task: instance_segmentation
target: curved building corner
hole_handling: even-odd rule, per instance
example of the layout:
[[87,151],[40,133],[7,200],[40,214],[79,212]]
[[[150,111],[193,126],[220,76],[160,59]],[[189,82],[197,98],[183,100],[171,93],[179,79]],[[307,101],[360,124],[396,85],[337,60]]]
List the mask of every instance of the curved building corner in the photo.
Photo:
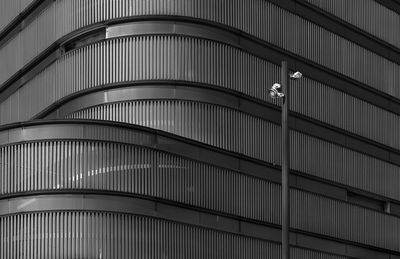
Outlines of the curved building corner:
[[88,1],[66,0],[4,0],[0,6],[0,258],[249,258],[281,258],[281,102],[268,96],[268,88],[280,80],[280,61],[287,60],[290,71],[302,71],[304,78],[291,82],[290,121],[290,249],[292,258],[353,259],[375,258],[400,259],[400,32],[400,7],[392,0],[366,0],[357,7],[351,1],[271,0],[147,0]]

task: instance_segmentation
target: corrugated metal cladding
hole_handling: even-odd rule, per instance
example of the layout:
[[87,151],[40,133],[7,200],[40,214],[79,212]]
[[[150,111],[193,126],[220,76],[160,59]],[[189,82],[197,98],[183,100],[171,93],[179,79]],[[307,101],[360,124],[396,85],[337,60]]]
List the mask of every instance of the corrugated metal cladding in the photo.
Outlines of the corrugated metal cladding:
[[[68,115],[67,118],[80,119],[93,119],[115,121],[140,125],[165,131],[228,150],[266,161],[273,164],[281,164],[281,131],[280,126],[250,115],[225,107],[215,105],[185,101],[177,101],[162,100],[158,101],[143,101],[121,102],[91,107]],[[400,200],[400,192],[398,187],[400,182],[399,167],[395,165],[317,138],[297,132],[291,131],[292,142],[291,149],[291,168],[305,173],[365,190],[395,199]]]
[[145,101],[141,102],[131,102],[117,103],[109,105],[104,105],[86,109],[72,114],[68,118],[77,118],[107,120],[123,122],[145,126],[173,133],[177,135],[192,139],[228,150],[243,154],[276,164],[280,164],[281,157],[280,146],[280,130],[278,125],[257,118],[237,111],[232,109],[201,103],[178,101]]
[[[38,213],[22,214],[4,217],[0,217],[0,237],[2,241],[0,245],[0,256],[5,259],[34,258],[102,258],[106,259],[131,258],[227,258],[258,258],[263,259],[267,258],[274,259],[280,257],[280,245],[242,236],[188,225],[179,224],[159,219],[145,218],[139,216],[113,213],[85,212],[48,212],[46,213]],[[291,248],[292,258],[329,259],[345,259],[346,257],[338,256],[296,248]]]
[[396,149],[400,149],[400,135],[397,133],[400,132],[400,118],[397,114],[392,113],[340,91],[334,89],[326,85],[307,78],[302,78],[302,80],[293,81],[291,89],[291,110],[315,119],[332,125],[383,144]]
[[[5,124],[13,122],[27,120],[61,98],[82,90],[105,84],[142,80],[183,80],[210,84],[230,89],[269,102],[271,101],[265,87],[279,81],[279,67],[273,64],[227,45],[200,39],[162,36],[156,37],[135,37],[109,40],[88,46],[69,53],[34,78],[0,105],[0,124]],[[400,117],[394,114],[308,78],[293,82],[293,96],[291,104],[292,110],[394,148],[400,149]],[[43,92],[49,93],[43,96]]]
[[[166,1],[162,0],[142,1],[132,1],[128,0],[114,1],[99,0],[89,1],[78,1],[58,0],[47,10],[47,14],[43,14],[44,20],[51,19],[52,15],[58,17],[52,22],[42,23],[44,38],[36,37],[37,43],[30,38],[31,44],[41,46],[53,41],[70,32],[91,24],[107,20],[130,16],[149,15],[171,15],[188,16],[220,23],[236,28],[311,60],[345,75],[355,79],[396,97],[400,97],[400,89],[396,86],[400,84],[400,66],[366,49],[296,15],[286,11],[264,0],[252,0],[248,1],[236,0],[198,0],[194,2],[183,0]],[[21,44],[26,40],[19,33]],[[19,69],[11,67],[6,75],[10,75],[12,69]],[[0,78],[0,83],[4,82],[8,77]],[[17,52],[18,48],[11,46],[9,48],[17,48],[11,51]],[[15,62],[22,67],[22,61]],[[25,58],[19,56],[20,60]]]
[[[0,149],[0,186],[2,195],[21,192],[65,190],[69,189],[78,190],[104,190],[137,194],[151,196],[243,217],[278,224],[280,223],[280,185],[225,169],[146,148],[122,144],[78,141],[48,141],[7,146]],[[291,190],[292,209],[291,226],[298,229],[400,251],[399,241],[400,219],[386,214],[298,190]]]
[[373,35],[378,37],[387,42],[397,47],[400,47],[400,34],[398,33],[400,30],[400,15],[394,11],[391,10],[373,0],[354,0],[350,1],[346,0],[305,0],[308,2],[338,17],[343,20],[356,26]]
[[[150,131],[155,128],[240,154],[280,165],[280,127],[245,112],[248,107],[241,107],[242,111],[207,102],[205,95],[201,101],[194,100],[133,100],[117,103],[108,103],[71,112],[68,118],[87,118],[144,125],[149,128],[108,126],[87,122],[27,126],[0,131],[0,234],[0,258],[280,258],[280,246],[266,240],[251,238],[249,233],[234,229],[236,234],[219,231],[217,226],[209,224],[210,229],[184,223],[182,218],[168,215],[174,222],[166,221],[161,214],[131,215],[113,206],[114,213],[102,206],[91,211],[84,205],[72,208],[87,191],[113,195],[125,195],[127,205],[138,196],[145,200],[157,200],[156,206],[167,206],[173,211],[193,211],[207,215],[223,214],[231,221],[280,223],[280,188],[277,184],[239,172],[189,159],[179,147],[194,147],[200,160],[220,150]],[[396,97],[400,97],[400,69],[398,65],[307,20],[263,0],[153,0],[143,1],[121,0],[55,0],[34,17],[23,22],[21,31],[0,47],[0,77],[1,85],[55,41],[72,32],[93,24],[125,17],[143,17],[153,15],[182,16],[225,25],[242,31]],[[155,36],[132,36],[108,39],[70,51],[51,64],[0,104],[0,124],[28,120],[61,99],[94,87],[135,81],[177,80],[208,84],[241,93],[258,100],[268,101],[266,87],[280,80],[279,67],[229,45],[211,40],[173,35]],[[400,218],[386,213],[296,189],[291,192],[291,226],[302,231],[301,235],[333,239],[347,251],[349,243],[364,251],[387,249],[385,256],[400,252]],[[344,188],[357,189],[400,201],[400,170],[397,166],[316,138],[292,131],[291,168],[325,182],[337,182]],[[306,78],[293,84],[294,98],[291,104],[294,111],[400,150],[400,117],[307,78]],[[0,20],[0,30],[33,0],[0,1],[7,13]],[[343,258],[337,256],[292,247],[293,258]],[[29,201],[52,192],[54,196],[45,196],[51,202],[44,207],[34,205],[12,210],[17,201]],[[62,207],[52,207],[60,196],[70,199]],[[187,30],[202,30],[195,22],[185,24]],[[221,157],[234,160],[227,151]],[[326,251],[336,251],[331,247],[320,245]],[[174,155],[156,149],[173,150]]]
[[398,187],[400,182],[399,167],[375,158],[342,147],[328,142],[322,141],[316,138],[296,132],[293,132],[291,136],[292,143],[291,148],[291,167],[296,170],[319,177],[372,192],[399,200],[400,194]]
[[51,45],[56,40],[55,31],[53,28],[46,28],[55,24],[54,5],[51,5],[43,11],[25,28],[19,33],[11,39],[4,45],[0,47],[0,60],[6,60],[9,62],[5,62],[0,67],[0,85],[26,65],[33,59]]
[[0,2],[0,32],[13,20],[22,12],[25,11],[23,10],[35,1],[33,0],[3,0],[1,1]]
[[[79,49],[68,53],[28,83],[14,94],[25,105],[21,107],[19,120],[26,120],[52,103],[75,92],[101,85],[120,82],[147,80],[182,80],[206,83],[225,87],[267,100],[267,93],[264,87],[279,78],[278,68],[264,61],[232,47],[214,42],[200,39],[162,36],[152,37],[136,37],[108,40]],[[3,104],[1,110],[3,115],[0,119],[2,124],[17,121],[16,117],[7,116],[6,112],[11,109]],[[18,104],[11,103],[13,110],[18,111]],[[48,95],[41,95],[43,91],[47,91]]]

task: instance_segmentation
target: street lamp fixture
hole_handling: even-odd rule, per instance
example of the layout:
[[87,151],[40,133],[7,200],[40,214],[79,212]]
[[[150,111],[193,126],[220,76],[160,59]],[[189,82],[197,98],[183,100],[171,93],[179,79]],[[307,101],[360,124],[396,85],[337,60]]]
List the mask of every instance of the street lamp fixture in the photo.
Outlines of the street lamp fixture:
[[294,80],[302,78],[302,73],[298,71],[297,72],[290,74],[290,79]]
[[[276,83],[269,89],[268,93],[270,97],[274,99],[279,98],[281,98],[285,96],[285,95],[282,91],[282,89],[281,84],[277,83]],[[289,76],[289,78],[292,80],[294,80],[302,78],[302,73],[298,71],[294,73],[291,73]]]
[[269,89],[268,93],[271,98],[282,98],[282,171],[282,218],[281,222],[282,226],[282,259],[290,259],[289,232],[290,234],[290,214],[289,171],[290,166],[289,131],[288,123],[290,106],[289,108],[289,98],[290,94],[289,81],[288,79],[295,80],[302,78],[302,73],[297,71],[297,72],[288,74],[287,61],[282,61],[281,68],[281,84],[276,83]]
[[276,98],[280,98],[284,97],[284,93],[282,93],[281,85],[279,83],[275,83],[271,88],[269,91],[269,96],[274,99]]

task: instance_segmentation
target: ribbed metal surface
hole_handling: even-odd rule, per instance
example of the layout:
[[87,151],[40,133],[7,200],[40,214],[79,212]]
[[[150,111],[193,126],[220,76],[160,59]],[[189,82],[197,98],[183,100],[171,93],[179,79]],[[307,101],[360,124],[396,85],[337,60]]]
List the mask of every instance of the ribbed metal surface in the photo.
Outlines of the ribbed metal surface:
[[0,31],[1,31],[25,9],[30,4],[35,1],[33,0],[4,0],[0,1]]
[[394,165],[377,159],[328,142],[322,141],[316,138],[296,132],[292,132],[291,142],[291,167],[296,170],[344,184],[400,200],[400,194],[398,186],[400,181],[399,166]]
[[[132,146],[103,143],[61,141],[24,144],[1,148],[1,190],[7,193],[37,190],[82,189],[101,189],[144,194],[251,218],[279,223],[279,186],[236,173],[152,150]],[[127,16],[154,14],[164,14],[190,16],[227,24],[329,67],[395,96],[399,96],[399,70],[397,65],[267,2],[256,0],[250,2],[200,1],[195,3],[184,1],[81,1],[57,1],[21,33],[11,40],[13,44],[4,46],[2,55],[11,60],[10,67],[1,67],[3,82],[52,42],[71,31],[99,21]],[[1,104],[0,123],[5,123],[27,119],[59,99],[79,91],[104,84],[141,80],[183,80],[214,84],[266,100],[265,86],[277,81],[277,67],[231,47],[210,41],[176,37],[136,37],[104,41],[68,53]],[[127,215],[77,212],[54,212],[0,217],[0,258],[56,258],[89,257],[111,258],[144,257],[205,258],[225,256],[229,258],[279,258],[276,245],[269,251],[261,241],[202,229]],[[225,108],[192,102],[154,101],[125,103],[97,107],[81,112],[83,116],[94,116],[100,119],[123,121],[160,129],[274,163],[279,165],[279,128],[254,117]],[[399,218],[303,192],[292,191],[292,210],[296,217],[292,219],[292,226],[305,230],[399,251]],[[295,151],[292,155],[292,165],[295,169],[334,181],[399,199],[397,167],[326,142],[293,132]],[[337,258],[308,251],[294,253],[299,258]],[[345,126],[360,134],[369,135],[369,130],[357,132],[365,124],[358,122]],[[324,113],[323,118],[330,123],[345,123],[336,116],[332,119]],[[22,47],[30,50],[25,53],[17,50]],[[339,95],[334,104],[346,98]],[[321,106],[313,106],[311,114]],[[391,137],[397,133],[394,125]],[[378,140],[388,142],[392,139]]]
[[[279,81],[279,67],[270,63],[229,46],[204,40],[173,37],[134,37],[136,38],[115,39],[92,45],[70,53],[38,75],[4,102],[0,104],[0,124],[4,124],[29,119],[54,102],[72,93],[104,84],[141,80],[184,80],[211,84],[234,90],[265,101],[271,101],[267,95],[266,86]],[[371,139],[394,148],[400,149],[400,138],[398,134],[400,127],[400,121],[399,116],[331,88],[308,78],[304,78],[293,83],[293,96],[291,104],[292,110],[313,118]],[[10,117],[10,110],[14,115]]]
[[279,224],[280,218],[279,200],[280,193],[278,185],[258,179],[236,172],[146,148],[119,144],[80,141],[55,141],[30,143],[1,147],[0,152],[0,195],[43,190],[57,190],[76,189],[105,190],[130,193],[151,196],[241,216]]
[[8,78],[18,71],[21,67],[21,46],[20,35],[18,34],[13,38],[8,41],[6,45],[1,46],[0,51],[0,85],[5,82]]
[[400,18],[399,14],[378,3],[373,0],[354,0],[350,1],[344,0],[305,0],[308,2],[338,17],[343,20],[356,26],[373,35],[378,37],[395,46],[400,47]]
[[[271,84],[279,76],[277,67],[264,61],[232,47],[214,42],[198,39],[174,37],[140,37],[117,39],[110,40],[88,46],[69,53],[41,73],[14,94],[24,104],[21,108],[19,119],[26,120],[57,100],[78,91],[101,85],[119,82],[146,80],[184,80],[212,84],[228,88],[267,100],[267,93],[264,86]],[[15,118],[0,117],[0,123],[4,124],[18,121]],[[0,106],[1,112],[7,112],[8,108],[2,102]],[[46,95],[38,94],[44,92],[48,93]],[[36,98],[31,98],[34,93]]]
[[[199,1],[195,3],[179,0],[166,2],[162,0],[146,1],[134,4],[130,1],[111,2],[104,5],[93,2],[93,5],[86,9],[91,11],[87,19],[69,20],[65,22],[63,26],[68,27],[72,30],[87,24],[92,20],[105,20],[128,16],[158,14],[189,16],[225,24],[241,30],[314,61],[392,95],[400,97],[400,91],[397,86],[400,82],[400,69],[398,65],[371,52],[310,22],[280,8],[267,1],[255,0],[245,3],[240,0],[226,2],[222,0],[217,1],[213,0]],[[70,19],[75,18],[71,14]]]
[[[280,258],[280,248],[279,244],[218,231],[156,219],[122,214],[90,212],[50,212],[46,213],[34,213],[0,217],[0,256],[5,259],[18,258],[102,258],[106,259],[131,258],[237,258],[263,259],[268,258],[272,259]],[[293,258],[328,259],[344,259],[345,257],[292,247],[291,252]]]
[[54,26],[55,22],[54,5],[51,5],[44,10],[25,28],[22,31],[0,48],[0,60],[5,60],[8,62],[0,62],[0,85],[9,79],[14,74],[26,65],[35,57],[51,45],[56,39]]
[[[108,120],[135,124],[158,129],[199,141],[211,145],[239,153],[275,164],[281,164],[280,153],[280,131],[279,126],[241,112],[224,107],[201,103],[178,101],[135,101],[115,103],[88,108],[71,114],[68,118]],[[291,168],[309,174],[400,200],[400,194],[398,186],[400,179],[399,171],[400,167],[313,137],[293,131],[291,135],[292,142],[291,163]]]
[[[223,0],[202,0],[195,3],[179,0],[171,1],[157,0],[133,2],[129,0],[111,1],[95,0],[97,1],[56,1],[48,10],[44,16],[49,17],[56,16],[58,18],[51,23],[42,23],[44,33],[51,33],[44,38],[49,42],[53,41],[70,32],[91,24],[106,20],[129,16],[148,15],[176,15],[194,17],[224,24],[239,29],[278,46],[367,84],[373,87],[396,97],[400,97],[400,90],[397,86],[400,82],[400,70],[399,65],[392,62],[304,19],[303,19],[276,6],[267,1],[253,0],[244,4],[242,0],[229,1],[229,4]],[[42,43],[41,37],[37,37],[38,45],[46,44]],[[8,78],[4,77],[0,81],[4,82]]]
[[[77,141],[50,142],[28,143],[3,147],[0,151],[1,165],[1,185],[2,194],[7,194],[24,191],[82,189],[124,192],[156,197],[207,209],[223,212],[243,217],[280,224],[280,189],[279,185],[235,172],[145,148],[119,144]],[[293,213],[291,226],[295,228],[399,251],[399,243],[400,219],[392,216],[297,190],[291,190],[291,209]]]
[[115,214],[80,212],[52,212],[50,213],[26,214],[0,218],[2,227],[1,244],[3,245],[2,254],[4,259],[13,258],[156,258],[215,258],[223,254],[227,258],[273,258],[279,254],[279,245],[230,234],[161,220],[121,214]]
[[291,89],[291,110],[350,132],[400,150],[400,135],[397,133],[400,132],[400,118],[397,114],[392,113],[340,91],[334,89],[326,85],[305,77],[301,80],[293,81]]
[[56,39],[56,31],[52,28],[52,24],[54,24],[57,18],[54,14],[54,5],[50,5],[39,14],[20,34],[20,38],[23,50],[21,63],[24,65],[51,45]]
[[399,251],[400,247],[399,245],[400,239],[399,235],[400,229],[400,218],[388,216],[379,212],[370,210],[339,201],[337,201],[312,194],[299,191],[295,191],[291,193],[291,225],[296,227],[301,226],[306,229],[313,232],[339,237],[344,239],[356,241],[357,242]]
[[127,102],[98,106],[79,111],[68,116],[67,118],[94,119],[124,122],[158,129],[228,150],[243,154],[276,164],[280,164],[280,131],[278,125],[257,118],[234,110],[219,106],[202,103],[179,101],[141,101],[136,102]]

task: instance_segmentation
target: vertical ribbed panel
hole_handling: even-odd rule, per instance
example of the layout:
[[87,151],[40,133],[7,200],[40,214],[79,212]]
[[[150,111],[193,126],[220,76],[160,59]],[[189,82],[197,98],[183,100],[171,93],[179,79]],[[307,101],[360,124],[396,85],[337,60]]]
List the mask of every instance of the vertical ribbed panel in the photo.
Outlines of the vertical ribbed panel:
[[[110,40],[88,46],[69,53],[45,70],[14,94],[20,94],[21,103],[30,102],[31,98],[31,92],[45,92],[44,87],[51,87],[55,93],[55,97],[51,94],[38,96],[35,109],[21,107],[20,120],[26,120],[57,100],[75,92],[97,86],[111,83],[142,80],[185,80],[217,85],[235,90],[265,100],[269,99],[264,86],[275,82],[279,75],[279,69],[273,65],[239,50],[223,44],[197,39],[174,37],[136,37]],[[1,124],[13,122],[0,118]],[[5,110],[4,104],[0,104],[0,109]],[[215,69],[214,64],[221,64]],[[153,55],[156,51],[159,55]]]
[[[0,105],[0,114],[9,114],[11,104],[18,116],[0,116],[0,124],[5,124],[22,120],[27,120],[54,102],[72,93],[104,84],[127,81],[164,79],[192,81],[216,85],[240,92],[265,101],[270,101],[265,86],[279,81],[279,70],[277,66],[231,47],[213,42],[196,39],[188,39],[173,37],[139,37],[112,40],[88,46],[69,53],[56,63],[38,75]],[[395,148],[400,149],[400,117],[384,110],[320,83],[307,78],[293,82],[293,96],[291,104],[292,110],[305,115]],[[212,64],[219,64],[215,69]],[[147,53],[157,53],[157,55],[145,54]],[[19,103],[23,104],[18,109]],[[43,96],[43,92],[49,93]]]
[[[21,258],[41,259],[46,258],[52,259],[65,258],[96,258],[111,259],[134,258],[171,258],[184,259],[191,258],[195,259],[224,258],[275,259],[280,257],[280,245],[266,241],[189,225],[181,224],[158,219],[112,213],[84,212],[49,212],[47,213],[24,214],[0,217],[0,257],[4,259]],[[332,259],[344,259],[345,257],[332,255],[314,251],[297,248],[290,248],[293,258],[301,259],[305,258]]]
[[20,7],[20,1],[16,0],[2,0],[4,1],[0,1],[0,31],[19,14],[21,10]]
[[[28,111],[41,111],[45,107],[51,103],[56,101],[55,96],[56,89],[55,84],[57,76],[56,69],[58,68],[55,66],[49,66],[45,71],[45,73],[41,73],[37,75],[34,79],[30,81],[29,86],[21,88],[12,96],[18,96],[20,105],[19,106],[20,113],[18,117],[12,117],[8,123],[15,121],[19,117],[20,120],[28,120],[24,115]],[[0,109],[1,111],[2,104],[0,104]],[[3,124],[2,118],[0,120]],[[8,121],[3,121],[6,123]]]
[[[140,125],[165,131],[215,146],[269,162],[273,164],[280,164],[280,133],[279,126],[249,115],[227,108],[208,104],[180,101],[135,101],[129,102],[115,103],[88,108],[71,114],[67,118],[94,119],[116,121]],[[400,180],[399,167],[389,163],[301,133],[293,131],[292,136],[291,168],[306,173],[396,199],[400,199],[400,192],[398,186]]]
[[211,145],[228,150],[243,154],[275,164],[280,164],[280,133],[279,126],[252,116],[230,109],[224,107],[202,103],[179,101],[169,101],[143,101],[116,103],[89,108],[69,115],[67,118],[93,119],[124,122],[162,130]]
[[[35,142],[1,147],[0,152],[0,180],[1,194],[47,190],[82,190],[86,189],[116,191],[150,196],[198,207],[276,224],[280,224],[280,185],[232,171],[161,152],[139,147],[108,143],[73,141],[57,141],[55,142]],[[298,190],[292,190],[291,203],[293,215],[292,220],[292,227],[321,234],[400,251],[398,231],[400,224],[399,218]]]
[[[245,4],[240,0],[230,1],[230,5],[221,0],[202,0],[195,3],[184,0],[178,0],[166,2],[162,0],[145,1],[134,3],[128,0],[123,1],[102,3],[95,1],[90,5],[79,3],[84,6],[75,6],[73,14],[81,10],[86,10],[90,13],[81,12],[76,15],[71,15],[61,24],[62,28],[57,28],[57,32],[70,31],[97,21],[113,19],[128,16],[160,14],[189,16],[221,23],[241,30],[314,61],[392,95],[400,97],[400,90],[396,87],[400,82],[400,70],[398,65],[367,50],[306,20],[284,10],[267,1],[253,0]],[[57,4],[66,5],[66,1],[58,1]],[[325,47],[328,43],[330,48]]]
[[34,1],[35,0],[1,0],[0,3],[0,32],[13,20],[22,12],[23,12],[26,7]]
[[251,177],[232,171],[161,152],[132,146],[107,143],[66,141],[41,142],[1,147],[0,152],[0,195],[45,190],[86,189],[122,192],[151,196],[241,216],[279,224],[280,218],[280,206],[277,202],[280,198],[279,186],[274,184]]
[[0,85],[4,82],[21,68],[21,51],[22,47],[20,45],[21,43],[20,38],[20,34],[17,34],[16,36],[8,41],[7,44],[0,47]]
[[308,2],[340,18],[347,22],[356,26],[373,35],[378,37],[395,46],[400,47],[400,15],[375,1],[371,0],[354,0],[350,1],[346,0],[305,0]]
[[389,216],[379,212],[356,206],[343,202],[296,190],[293,190],[290,197],[291,201],[291,227],[307,229],[309,231],[339,237],[343,239],[356,241],[357,242],[398,251],[400,250],[400,237],[398,234],[400,230],[400,219],[397,217]]
[[378,142],[400,150],[400,135],[397,133],[400,132],[400,116],[385,110],[347,94],[334,89],[328,86],[308,78],[302,78],[302,80],[293,81],[291,89],[292,93],[291,104],[291,110],[315,119]]
[[400,198],[399,184],[400,180],[399,167],[395,165],[377,159],[328,142],[322,141],[316,138],[296,132],[292,132],[291,155],[291,168],[296,170],[344,184],[355,187],[399,200]]
[[[162,14],[188,16],[220,23],[239,29],[278,46],[346,75],[396,97],[400,97],[400,91],[397,86],[400,82],[400,69],[398,65],[388,60],[306,20],[284,10],[266,1],[252,0],[244,5],[241,0],[235,0],[229,4],[224,3],[223,0],[202,0],[197,3],[188,2],[184,0],[167,1],[159,0],[133,2],[129,0],[113,1],[98,0],[92,1],[64,1],[58,0],[42,14],[46,22],[39,22],[46,36],[36,38],[37,43],[29,39],[31,43],[38,46],[35,52],[46,47],[51,42],[63,36],[68,33],[88,25],[106,20],[129,16]],[[1,79],[0,83],[6,81],[8,77],[18,71],[14,69]],[[24,42],[28,39],[18,35],[20,41]],[[18,69],[25,64],[20,61]],[[182,49],[177,49],[174,53],[178,54]],[[13,52],[18,52],[19,48],[14,48]],[[51,22],[54,16],[58,18]],[[248,17],[258,17],[252,20]]]
[[54,10],[54,5],[50,5],[47,9],[43,10],[31,23],[13,38],[0,48],[0,60],[8,62],[0,62],[0,85],[9,79],[14,74],[26,65],[34,58],[51,45],[56,40],[54,26],[55,21]]
[[54,5],[51,5],[45,9],[20,33],[21,37],[22,47],[23,52],[22,59],[22,66],[26,64],[38,55],[52,44],[56,40],[55,35],[55,31],[53,27],[56,18],[54,15]]
[[153,37],[138,37],[115,39],[95,44],[69,53],[57,63],[58,73],[57,87],[58,91],[56,97],[59,98],[78,91],[100,85],[126,81],[147,80],[181,80],[199,82],[222,86],[267,100],[267,91],[261,87],[254,87],[254,83],[265,86],[269,82],[274,82],[274,78],[278,78],[278,68],[264,61],[230,46],[200,39],[173,37],[151,36]]

